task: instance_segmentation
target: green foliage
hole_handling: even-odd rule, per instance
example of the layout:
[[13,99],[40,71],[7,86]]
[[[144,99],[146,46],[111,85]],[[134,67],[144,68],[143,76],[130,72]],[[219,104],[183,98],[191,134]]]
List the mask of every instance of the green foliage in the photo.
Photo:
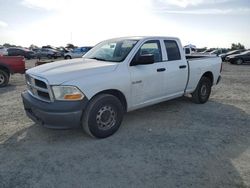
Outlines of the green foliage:
[[66,45],[67,50],[68,49],[73,49],[78,47],[73,45],[73,44],[70,43]]
[[237,43],[232,43],[231,48],[232,50],[236,50],[245,49],[244,45],[240,44],[241,43],[235,44]]

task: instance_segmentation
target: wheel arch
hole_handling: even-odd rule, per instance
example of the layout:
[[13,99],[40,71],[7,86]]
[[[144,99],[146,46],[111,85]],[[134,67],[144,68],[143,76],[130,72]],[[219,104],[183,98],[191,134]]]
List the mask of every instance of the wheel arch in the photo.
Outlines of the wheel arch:
[[201,78],[204,77],[206,77],[210,79],[212,84],[214,83],[214,77],[212,72],[210,71],[208,71],[204,73]]
[[1,70],[5,71],[10,77],[11,72],[12,73],[11,69],[7,66],[3,64],[0,63],[0,70]]
[[122,104],[124,108],[124,111],[127,111],[127,101],[125,95],[120,91],[116,89],[106,89],[108,90],[104,90],[97,93],[93,96],[90,100],[94,97],[101,94],[109,94],[114,96],[118,98]]

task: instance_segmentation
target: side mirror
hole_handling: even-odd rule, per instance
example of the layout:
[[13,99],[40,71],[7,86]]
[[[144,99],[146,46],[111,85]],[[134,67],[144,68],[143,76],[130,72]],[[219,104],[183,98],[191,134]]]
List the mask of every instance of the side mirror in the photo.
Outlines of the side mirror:
[[154,63],[154,55],[152,54],[144,54],[146,55],[141,55],[137,58],[132,61],[131,66],[139,65],[143,65],[152,64]]

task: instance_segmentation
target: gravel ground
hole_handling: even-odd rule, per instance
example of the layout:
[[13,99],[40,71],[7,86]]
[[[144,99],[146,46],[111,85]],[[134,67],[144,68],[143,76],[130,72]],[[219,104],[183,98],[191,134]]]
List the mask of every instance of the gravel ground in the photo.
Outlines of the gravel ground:
[[[44,128],[35,124],[27,118],[24,112],[20,95],[25,88],[23,75],[12,75],[9,86],[0,89],[0,187],[44,187],[128,187],[184,187],[211,188],[222,187],[229,188],[234,187],[241,188],[250,187],[250,78],[250,66],[246,65],[238,66],[224,64],[223,79],[219,85],[214,87],[210,101],[203,105],[193,104],[187,97],[162,103],[126,114],[122,125],[116,134],[106,139],[97,140],[89,137],[80,130],[53,130]],[[33,66],[34,62],[28,61],[28,67]]]

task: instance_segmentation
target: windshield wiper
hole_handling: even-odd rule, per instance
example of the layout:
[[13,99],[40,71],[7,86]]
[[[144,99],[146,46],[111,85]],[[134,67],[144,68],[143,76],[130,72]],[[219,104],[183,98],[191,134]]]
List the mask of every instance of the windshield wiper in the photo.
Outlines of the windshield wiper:
[[101,61],[108,61],[106,59],[95,57],[90,58],[88,59],[93,59]]

